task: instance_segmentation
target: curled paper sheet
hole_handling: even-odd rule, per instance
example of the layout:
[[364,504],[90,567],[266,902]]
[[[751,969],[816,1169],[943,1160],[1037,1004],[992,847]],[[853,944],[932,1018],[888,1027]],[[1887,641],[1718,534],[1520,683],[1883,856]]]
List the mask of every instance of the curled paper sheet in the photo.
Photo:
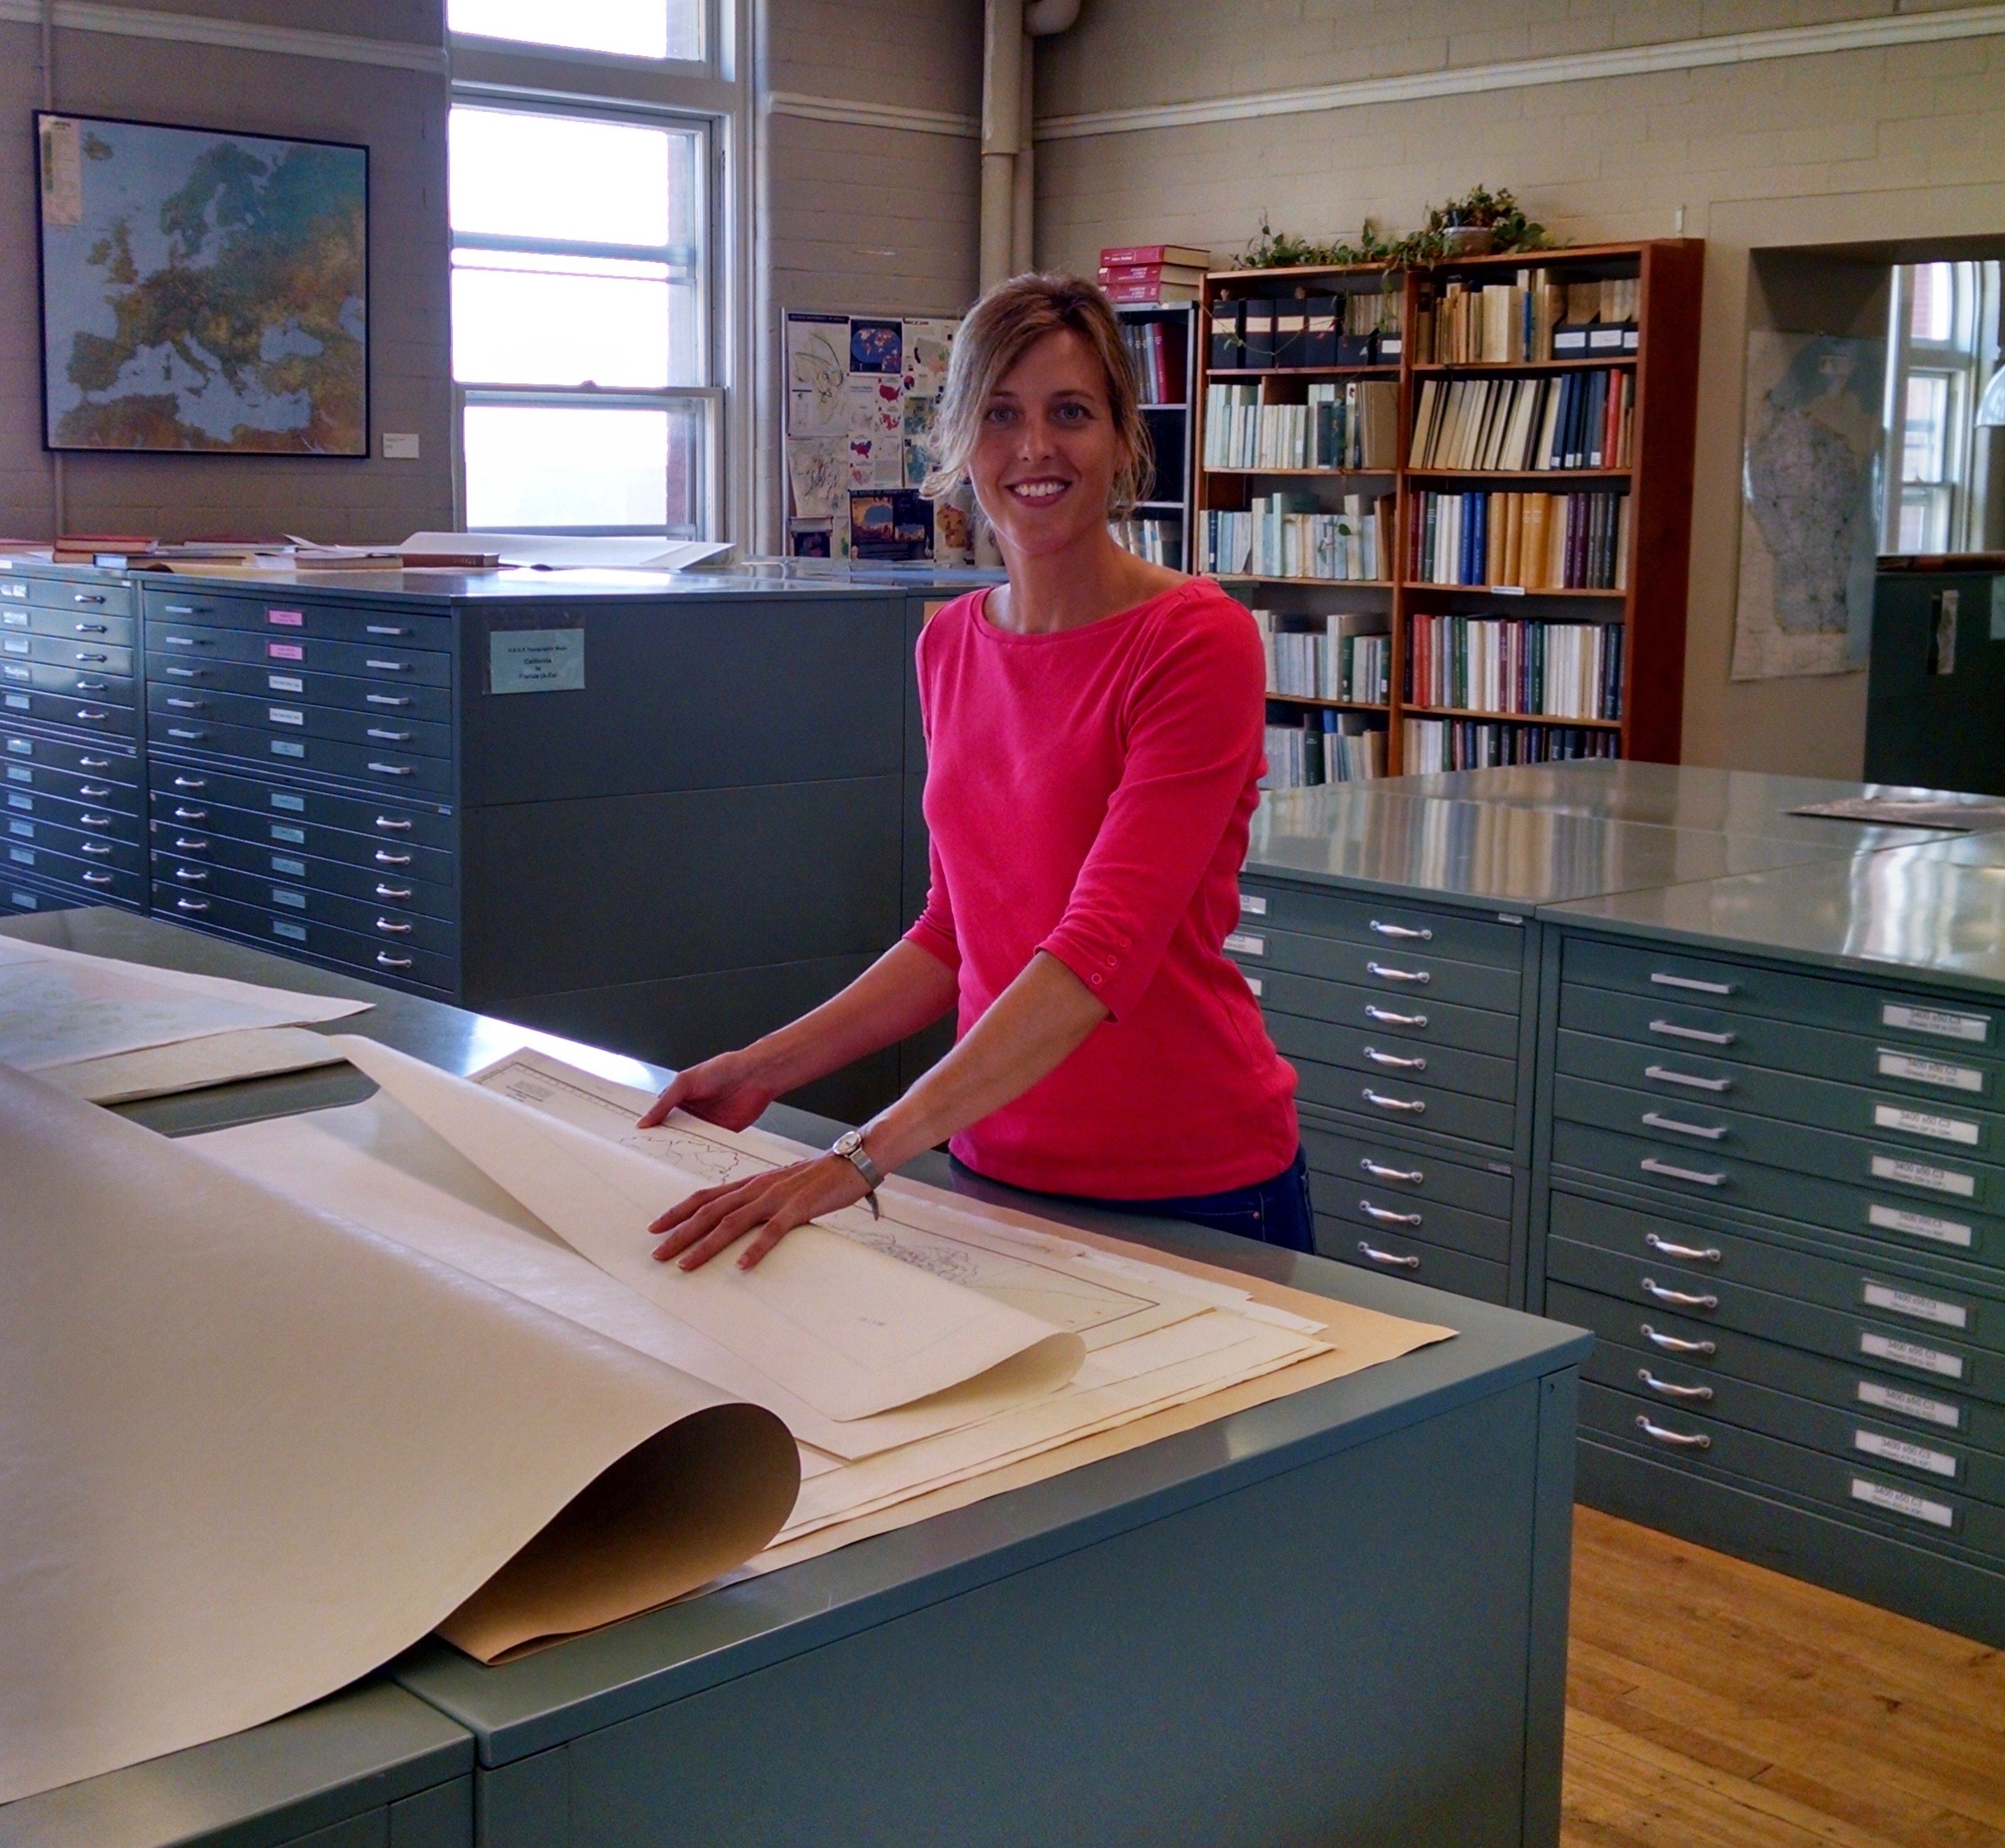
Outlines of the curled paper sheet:
[[582,1255],[679,1320],[744,1360],[817,1412],[838,1421],[857,1420],[930,1397],[1013,1361],[1020,1391],[1027,1361],[1059,1383],[1077,1372],[1086,1351],[1079,1336],[811,1224],[794,1232],[750,1273],[723,1259],[691,1273],[655,1262],[645,1227],[655,1217],[705,1181],[359,1036],[336,1036],[332,1042],[364,1072]]
[[798,1451],[782,1422],[620,1343],[396,1241],[285,1198],[193,1151],[8,1069],[0,1072],[0,1803],[221,1736],[321,1697],[368,1672],[434,1628],[486,1659],[652,1606],[693,1588],[758,1552],[787,1519],[798,1489]]

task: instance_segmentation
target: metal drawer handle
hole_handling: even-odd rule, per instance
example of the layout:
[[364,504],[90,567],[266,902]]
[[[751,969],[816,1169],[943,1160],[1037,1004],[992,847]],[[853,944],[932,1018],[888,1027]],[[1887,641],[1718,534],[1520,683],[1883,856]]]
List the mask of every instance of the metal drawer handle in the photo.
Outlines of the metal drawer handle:
[[187,667],[168,665],[164,671],[168,677],[183,680],[194,681],[204,680],[207,677],[206,670]]
[[374,895],[380,899],[392,902],[408,901],[412,896],[412,889],[407,887],[396,887],[378,881],[374,889]]
[[207,869],[176,868],[174,875],[176,879],[184,883],[204,883],[209,876]]
[[1402,940],[1432,940],[1434,933],[1430,928],[1413,928],[1371,919],[1369,926],[1372,931],[1386,938]]
[[212,843],[206,838],[195,837],[177,837],[174,842],[175,850],[183,851],[208,851]]
[[206,612],[209,607],[206,605],[182,603],[169,603],[162,605],[163,613],[174,617],[190,617]]
[[1644,1075],[1648,1078],[1715,1093],[1723,1093],[1730,1090],[1733,1081],[1730,1078],[1711,1079],[1692,1074],[1680,1072],[1653,1063],[1646,1067]]
[[378,951],[374,960],[378,965],[387,969],[407,969],[413,966],[413,959],[409,957],[393,957],[386,951]]
[[208,901],[184,895],[176,898],[175,908],[184,912],[195,913],[206,912],[210,908]]
[[1728,1133],[1727,1126],[1698,1125],[1666,1117],[1655,1111],[1643,1112],[1641,1121],[1646,1126],[1715,1142],[1722,1139]]
[[80,844],[82,851],[85,855],[95,857],[103,857],[110,855],[114,850],[110,844],[96,842],[85,842]]
[[73,594],[73,603],[79,606],[101,607],[106,603],[107,598],[104,594],[79,592]]
[[1642,1159],[1639,1166],[1644,1171],[1712,1187],[1724,1185],[1729,1178],[1725,1171],[1707,1173],[1666,1164],[1653,1157]]
[[1717,1310],[1719,1300],[1715,1294],[1682,1292],[1659,1284],[1652,1278],[1646,1277],[1640,1279],[1640,1288],[1654,1299],[1671,1306],[1712,1311]]
[[415,734],[409,731],[399,731],[372,727],[366,729],[366,735],[373,740],[401,743],[410,742]]
[[1712,1401],[1715,1396],[1715,1389],[1707,1385],[1688,1385],[1661,1381],[1655,1377],[1646,1367],[1637,1370],[1638,1381],[1648,1390],[1665,1397],[1676,1400],[1705,1403]]
[[1665,1351],[1682,1354],[1694,1354],[1711,1357],[1717,1354],[1717,1344],[1713,1340],[1683,1338],[1658,1331],[1646,1323],[1640,1325],[1640,1333],[1655,1346]]
[[79,706],[75,715],[79,721],[93,722],[103,721],[112,715],[108,712],[101,710]]
[[364,666],[370,670],[397,673],[409,671],[410,664],[398,661],[365,658]]
[[205,821],[208,818],[207,811],[204,809],[178,806],[171,812],[171,818],[179,821],[195,823]]
[[87,811],[79,814],[79,825],[88,828],[101,828],[112,825],[114,818],[107,814],[95,814]]
[[167,706],[177,710],[195,711],[205,710],[207,702],[200,700],[192,700],[169,695],[164,702]]
[[412,856],[408,854],[395,854],[384,850],[378,850],[373,856],[376,863],[387,866],[400,866],[410,865]]
[[80,623],[73,625],[73,631],[79,634],[96,635],[109,634],[108,625],[102,623]]
[[364,633],[371,636],[395,637],[409,636],[411,632],[408,628],[401,626],[378,625],[365,625]]
[[205,778],[177,776],[173,778],[173,786],[176,788],[193,790],[204,789],[207,786]]
[[1734,985],[1683,977],[1666,973],[1653,972],[1649,978],[1651,984],[1721,996],[1730,996],[1735,992]]
[[1367,1002],[1364,1010],[1368,1018],[1380,1024],[1394,1025],[1425,1030],[1428,1024],[1428,1016],[1423,1014],[1402,1015]]
[[1373,961],[1367,961],[1367,969],[1369,973],[1383,978],[1419,985],[1427,985],[1431,980],[1431,973],[1426,971],[1411,971],[1399,969]]
[[1373,1178],[1383,1180],[1418,1185],[1424,1181],[1424,1171],[1417,1170],[1402,1170],[1380,1164],[1368,1157],[1361,1158],[1359,1165],[1362,1170]]
[[183,636],[169,634],[162,636],[159,639],[164,645],[171,647],[190,648],[210,645],[210,639],[206,637]]
[[109,654],[102,650],[78,650],[74,657],[77,664],[104,664],[109,662]]
[[78,675],[74,682],[74,688],[78,692],[100,693],[108,689],[109,682],[101,679],[88,679]]
[[108,769],[110,766],[110,760],[80,756],[78,762],[81,767],[94,771]]
[[405,708],[413,703],[411,697],[407,696],[392,696],[369,694],[365,697],[365,702],[371,705],[394,708]]
[[379,814],[375,818],[374,825],[382,829],[399,832],[408,832],[414,823],[408,818],[396,818]]
[[373,761],[367,763],[367,767],[371,772],[401,776],[407,776],[414,774],[414,767],[396,766]]
[[80,875],[83,882],[94,886],[104,886],[113,883],[114,876],[111,873],[87,869]]
[[1707,1434],[1680,1433],[1655,1424],[1645,1414],[1638,1414],[1635,1420],[1636,1426],[1651,1440],[1688,1449],[1702,1451],[1710,1449],[1713,1440]]
[[1425,1057],[1403,1057],[1383,1052],[1368,1045],[1364,1049],[1365,1056],[1374,1062],[1386,1067],[1413,1071],[1425,1071],[1428,1062]]
[[168,737],[186,741],[199,741],[204,739],[209,735],[204,729],[191,728],[171,726],[167,728]]
[[110,785],[92,785],[86,783],[79,786],[79,795],[85,800],[107,800],[113,792]]
[[1423,1215],[1418,1212],[1404,1213],[1382,1208],[1367,1199],[1359,1198],[1359,1209],[1376,1222],[1417,1227],[1423,1223]]
[[375,921],[375,928],[387,934],[402,935],[410,933],[414,927],[409,922],[397,922],[379,917]]
[[1400,1255],[1381,1250],[1363,1240],[1358,1245],[1358,1251],[1370,1262],[1381,1265],[1416,1270],[1420,1267],[1421,1260],[1418,1255]]
[[1683,1245],[1665,1240],[1653,1231],[1646,1233],[1646,1243],[1656,1252],[1674,1260],[1719,1264],[1722,1259],[1722,1252],[1716,1247],[1698,1247]]
[[1361,1091],[1364,1100],[1376,1107],[1414,1114],[1424,1114],[1426,1109],[1425,1101],[1418,1100],[1402,1100],[1388,1097],[1367,1086]]

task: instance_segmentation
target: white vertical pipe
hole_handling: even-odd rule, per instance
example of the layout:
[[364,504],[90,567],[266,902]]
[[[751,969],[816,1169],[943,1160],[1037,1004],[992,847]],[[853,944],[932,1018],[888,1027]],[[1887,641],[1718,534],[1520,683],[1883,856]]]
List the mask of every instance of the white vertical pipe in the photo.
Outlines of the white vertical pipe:
[[1021,61],[1018,145],[1012,176],[1011,273],[1021,274],[1036,268],[1034,244],[1035,190],[1033,114],[1034,40],[1027,33],[1021,38]]
[[1023,0],[985,0],[979,287],[984,292],[1007,278],[1011,271],[1016,157],[1019,148],[1021,124]]

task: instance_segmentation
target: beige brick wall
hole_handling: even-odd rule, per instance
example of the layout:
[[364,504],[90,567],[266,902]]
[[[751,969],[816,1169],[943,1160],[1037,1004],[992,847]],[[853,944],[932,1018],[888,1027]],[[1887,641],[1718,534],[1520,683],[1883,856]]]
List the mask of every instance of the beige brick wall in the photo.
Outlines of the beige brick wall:
[[[1040,261],[1084,270],[1104,244],[1168,239],[1205,246],[1223,259],[1242,249],[1265,210],[1277,227],[1324,236],[1355,232],[1367,215],[1399,231],[1420,223],[1427,204],[1478,181],[1512,186],[1533,215],[1571,241],[1670,236],[1683,207],[1686,233],[1709,240],[1683,741],[1688,761],[1855,776],[1863,749],[1864,675],[1737,686],[1726,680],[1738,543],[1738,458],[1749,249],[1873,239],[2005,233],[2005,36],[1807,56],[1045,143],[1039,147]],[[1087,0],[1079,27],[1040,49],[1040,115],[1078,113],[1864,16],[1859,4],[1643,4],[1641,0],[1423,0],[1411,5],[1280,0],[1196,10],[1162,0]]]

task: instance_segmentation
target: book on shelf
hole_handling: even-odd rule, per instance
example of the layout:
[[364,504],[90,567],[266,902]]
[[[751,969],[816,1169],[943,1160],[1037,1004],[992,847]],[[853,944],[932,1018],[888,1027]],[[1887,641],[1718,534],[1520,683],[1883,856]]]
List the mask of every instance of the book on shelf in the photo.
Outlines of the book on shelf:
[[1612,720],[1620,719],[1623,631],[1619,625],[1416,613],[1408,614],[1404,698],[1409,705],[1505,715]]
[[1202,569],[1223,577],[1248,576],[1337,582],[1382,583],[1389,575],[1394,497],[1345,495],[1342,511],[1326,511],[1312,495],[1255,495],[1247,512],[1214,509],[1206,511]]
[[1423,378],[1417,393],[1408,467],[1465,472],[1528,471],[1589,468],[1626,468],[1631,465],[1635,412],[1635,376],[1625,368],[1519,378]]
[[1641,297],[1640,278],[1610,278],[1567,282],[1548,268],[1519,270],[1512,279],[1483,282],[1453,279],[1416,312],[1414,333],[1416,362],[1447,364],[1514,364],[1633,353],[1636,349],[1636,318]]
[[1180,406],[1186,404],[1188,338],[1186,321],[1181,317],[1168,321],[1128,319],[1120,321],[1123,340],[1134,366],[1143,405],[1148,407]]
[[1101,285],[1110,302],[1118,306],[1168,306],[1198,301],[1202,290],[1199,284],[1162,280],[1150,282],[1112,282]]
[[1210,251],[1200,248],[1158,243],[1139,246],[1102,247],[1098,256],[1101,267],[1112,269],[1134,266],[1163,265],[1197,270],[1200,275],[1209,270]]
[[1380,777],[1385,776],[1387,733],[1383,720],[1375,725],[1364,715],[1327,709],[1283,722],[1270,722],[1264,729],[1266,767],[1259,781],[1262,789],[1289,789]]
[[1264,402],[1260,384],[1209,382],[1206,395],[1204,467],[1212,469],[1336,469],[1389,471],[1396,466],[1397,387],[1392,381],[1331,380],[1308,382],[1304,403]]
[[1181,521],[1172,518],[1141,517],[1110,522],[1110,531],[1119,546],[1149,562],[1181,570],[1183,565]]
[[1619,755],[1617,735],[1613,732],[1568,726],[1488,720],[1407,718],[1402,723],[1402,775],[1418,775],[1451,771],[1594,758],[1614,758]]
[[1160,263],[1110,265],[1101,263],[1096,275],[1102,286],[1142,283],[1168,283],[1193,286],[1202,284],[1207,271],[1202,267]]
[[1384,705],[1389,698],[1390,637],[1383,613],[1347,612],[1298,617],[1257,608],[1251,612],[1262,637],[1268,693],[1279,697]]
[[1417,490],[1410,499],[1406,579],[1410,584],[1495,587],[1534,591],[1558,589],[1627,590],[1631,498],[1627,492],[1582,491],[1568,494],[1507,491],[1439,492]]

